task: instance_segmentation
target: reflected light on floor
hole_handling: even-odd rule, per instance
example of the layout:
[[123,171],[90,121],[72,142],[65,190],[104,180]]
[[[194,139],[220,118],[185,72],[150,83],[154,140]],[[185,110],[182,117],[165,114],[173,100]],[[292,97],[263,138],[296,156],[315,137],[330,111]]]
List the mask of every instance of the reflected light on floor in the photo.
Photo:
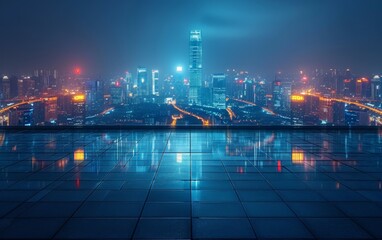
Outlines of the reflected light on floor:
[[303,164],[304,160],[304,151],[300,149],[293,148],[292,151],[292,163],[295,164]]
[[84,149],[82,148],[78,148],[78,149],[74,151],[74,161],[83,161],[85,157],[84,158],[85,153],[84,155]]

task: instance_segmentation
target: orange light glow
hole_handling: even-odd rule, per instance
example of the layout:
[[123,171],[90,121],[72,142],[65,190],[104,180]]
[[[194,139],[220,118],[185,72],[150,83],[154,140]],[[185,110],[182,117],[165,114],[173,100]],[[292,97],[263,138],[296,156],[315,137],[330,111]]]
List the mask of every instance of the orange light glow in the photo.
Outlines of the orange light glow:
[[292,163],[295,164],[303,164],[304,158],[304,151],[300,149],[294,149],[296,148],[292,149]]
[[0,145],[1,147],[4,143],[5,138],[5,134],[4,133],[0,133]]
[[85,95],[81,94],[77,95],[74,95],[72,99],[73,101],[77,102],[81,102],[85,100]]
[[291,101],[297,102],[301,102],[304,101],[304,96],[298,95],[291,95]]
[[59,168],[60,168],[64,169],[68,162],[68,159],[67,158],[63,158],[63,159],[58,160],[57,164]]
[[85,156],[84,149],[82,148],[80,148],[74,151],[74,161],[83,161],[85,157],[84,154]]

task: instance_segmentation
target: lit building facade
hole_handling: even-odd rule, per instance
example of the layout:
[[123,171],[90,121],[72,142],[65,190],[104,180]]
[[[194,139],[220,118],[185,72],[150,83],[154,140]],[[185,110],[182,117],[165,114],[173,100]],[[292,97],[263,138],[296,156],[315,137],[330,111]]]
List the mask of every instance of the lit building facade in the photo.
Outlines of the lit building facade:
[[226,78],[225,74],[213,74],[212,77],[212,96],[213,102],[212,100],[213,106],[214,107],[220,109],[225,109],[226,107]]
[[193,30],[190,32],[189,49],[189,70],[190,76],[189,99],[189,104],[201,105],[201,99],[202,77],[202,36],[200,30]]
[[159,71],[157,70],[152,70],[152,83],[151,81],[152,85],[151,90],[153,95],[158,96],[159,96],[160,87],[159,84]]
[[371,98],[372,100],[376,100],[378,101],[382,99],[381,85],[381,81],[379,76],[377,75],[371,79]]
[[139,67],[137,70],[137,84],[138,96],[145,96],[149,95],[150,84],[149,84],[148,80],[147,69],[142,67]]

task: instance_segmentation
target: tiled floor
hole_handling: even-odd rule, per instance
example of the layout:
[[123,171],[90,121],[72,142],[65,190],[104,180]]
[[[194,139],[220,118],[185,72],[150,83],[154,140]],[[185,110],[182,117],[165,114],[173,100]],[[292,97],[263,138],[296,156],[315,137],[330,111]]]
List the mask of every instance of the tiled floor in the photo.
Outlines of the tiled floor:
[[74,131],[0,131],[0,238],[86,238],[90,239],[135,238],[178,238],[292,238],[382,238],[382,132],[374,132],[277,130],[273,131],[245,130],[172,130]]

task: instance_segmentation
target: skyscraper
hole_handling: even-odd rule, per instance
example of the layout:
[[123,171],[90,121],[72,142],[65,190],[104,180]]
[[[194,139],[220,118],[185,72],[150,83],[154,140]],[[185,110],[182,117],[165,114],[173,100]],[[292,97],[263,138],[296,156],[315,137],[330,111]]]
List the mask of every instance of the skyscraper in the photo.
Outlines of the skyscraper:
[[200,30],[193,30],[190,32],[189,49],[189,69],[190,77],[189,100],[189,104],[193,104],[200,105],[201,103],[201,98],[202,76],[202,38]]
[[1,95],[1,99],[9,99],[10,97],[10,80],[8,76],[4,76],[2,79],[2,84]]
[[152,70],[152,94],[158,96],[159,96],[159,71],[157,70]]
[[149,95],[149,86],[147,74],[147,69],[145,68],[139,67],[137,70],[137,79],[138,95],[141,96],[145,96]]
[[226,78],[225,74],[213,74],[212,76],[213,96],[213,105],[215,108],[222,109],[226,109]]
[[381,80],[380,76],[376,75],[371,79],[371,99],[376,100],[380,100],[382,95],[381,86]]

